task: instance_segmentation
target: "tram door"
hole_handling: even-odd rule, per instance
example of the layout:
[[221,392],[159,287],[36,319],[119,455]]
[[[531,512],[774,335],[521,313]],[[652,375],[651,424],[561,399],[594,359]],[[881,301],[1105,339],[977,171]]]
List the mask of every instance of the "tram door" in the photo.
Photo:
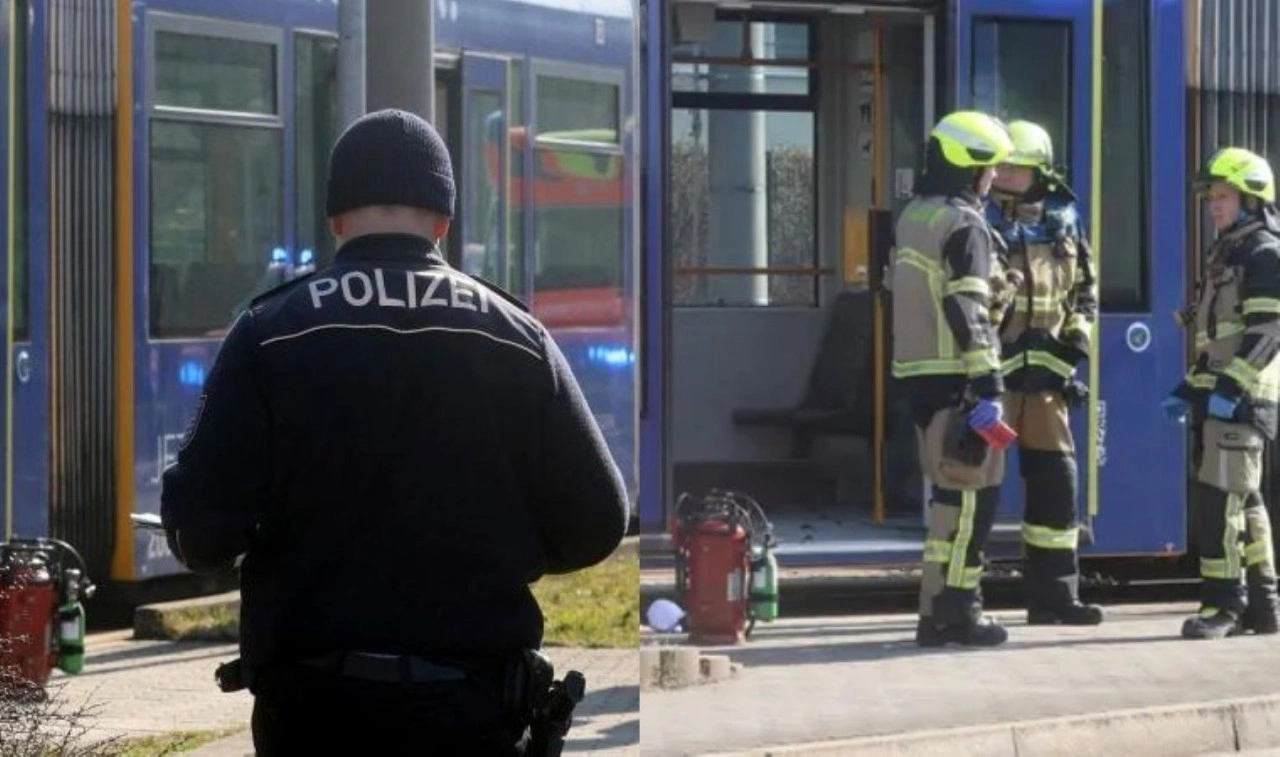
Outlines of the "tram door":
[[[1078,196],[1081,214],[1088,224],[1095,177],[1093,170],[1093,0],[958,0],[952,23],[955,67],[954,102],[957,109],[978,109],[1005,120],[1028,120],[1042,125],[1052,137],[1056,162],[1068,169],[1068,181]],[[999,543],[1020,542],[1024,494],[1016,450],[1008,457],[1001,506],[991,541]],[[1079,464],[1079,502],[1086,526],[1090,524],[1087,492],[1097,473],[1097,454],[1089,432],[1091,414],[1081,407],[1072,410],[1072,424]],[[1088,382],[1090,366],[1082,362],[1075,377]],[[1091,528],[1083,528],[1082,539],[1087,544]]]
[[527,291],[521,275],[522,250],[511,248],[510,212],[512,199],[510,195],[513,160],[520,160],[522,153],[512,147],[509,75],[511,65],[508,59],[464,52],[462,63],[462,147],[460,195],[462,229],[460,258],[462,270],[469,274],[478,275],[520,296]]

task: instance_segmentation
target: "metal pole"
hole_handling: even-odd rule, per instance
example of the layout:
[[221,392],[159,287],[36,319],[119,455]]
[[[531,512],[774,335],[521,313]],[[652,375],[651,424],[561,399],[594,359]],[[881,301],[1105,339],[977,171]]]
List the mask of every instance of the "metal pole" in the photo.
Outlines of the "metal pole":
[[434,23],[435,3],[431,0],[378,0],[368,3],[367,28],[367,108],[372,111],[388,108],[396,108],[415,113],[430,122],[434,122],[435,85],[434,70]]
[[366,27],[366,0],[341,0],[339,7],[339,29],[340,33],[338,77],[340,111],[343,129],[366,112],[366,51],[365,47]]

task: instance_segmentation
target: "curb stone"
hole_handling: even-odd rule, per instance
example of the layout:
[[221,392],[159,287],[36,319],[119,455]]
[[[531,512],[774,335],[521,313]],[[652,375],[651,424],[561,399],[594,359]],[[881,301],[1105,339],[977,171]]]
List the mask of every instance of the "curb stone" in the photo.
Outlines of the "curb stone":
[[696,648],[673,646],[658,646],[648,645],[640,648],[641,689],[652,688],[672,689],[724,681],[741,672],[742,665],[731,661],[727,655],[702,654]]
[[793,755],[881,757],[981,755],[985,757],[1084,757],[1123,754],[1157,754],[1173,757],[1280,747],[1280,695],[1244,699],[1222,700],[1167,707],[1152,707],[1049,719],[1031,720],[983,726],[920,731],[724,752],[707,753],[705,757],[777,757]]

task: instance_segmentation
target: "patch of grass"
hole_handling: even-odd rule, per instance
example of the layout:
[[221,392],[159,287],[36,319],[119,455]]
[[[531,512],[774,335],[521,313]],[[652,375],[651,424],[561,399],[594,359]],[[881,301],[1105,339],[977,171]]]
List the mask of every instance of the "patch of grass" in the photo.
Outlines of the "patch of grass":
[[581,572],[560,576],[546,576],[531,587],[542,608],[545,619],[544,646],[613,647],[636,648],[639,644],[639,581],[640,571],[637,540],[631,539],[603,563]]
[[236,729],[209,731],[183,731],[124,741],[119,746],[119,751],[112,751],[116,757],[153,757],[190,751],[209,743],[235,734],[244,729]]
[[[546,576],[531,587],[545,616],[544,645],[549,646],[607,647],[637,647],[639,643],[639,577],[640,573],[638,539],[630,538],[603,563],[581,572],[559,576]],[[218,603],[166,611],[148,626],[146,638],[160,638],[178,641],[238,641],[239,604]]]

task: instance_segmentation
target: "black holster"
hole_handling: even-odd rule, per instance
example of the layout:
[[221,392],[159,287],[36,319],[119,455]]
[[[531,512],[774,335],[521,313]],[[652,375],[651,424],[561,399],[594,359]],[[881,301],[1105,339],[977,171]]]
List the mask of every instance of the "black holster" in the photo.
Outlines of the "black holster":
[[583,698],[586,680],[579,671],[569,671],[563,681],[555,681],[555,672],[553,663],[538,650],[524,650],[508,664],[504,685],[504,702],[509,720],[517,727],[529,726],[530,739],[524,753],[529,757],[558,757],[563,749],[565,737],[570,727],[574,708]]
[[585,691],[585,678],[580,671],[569,671],[563,681],[555,681],[546,692],[542,702],[536,708],[530,731],[530,740],[525,754],[530,757],[559,757],[563,751],[565,737],[571,725],[573,711],[577,704],[582,701]]
[[225,693],[232,693],[246,689],[252,689],[253,677],[253,669],[244,664],[241,658],[237,658],[229,662],[221,664],[215,669],[215,680],[220,690]]

